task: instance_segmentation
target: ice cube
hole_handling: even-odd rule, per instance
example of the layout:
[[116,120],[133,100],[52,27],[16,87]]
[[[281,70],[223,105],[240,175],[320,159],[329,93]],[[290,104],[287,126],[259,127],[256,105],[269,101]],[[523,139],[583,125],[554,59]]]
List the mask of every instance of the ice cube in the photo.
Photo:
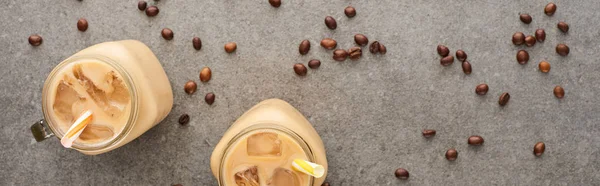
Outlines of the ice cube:
[[[104,110],[107,115],[113,117],[119,117],[122,113],[124,109],[124,105],[129,101],[130,96],[124,83],[116,76],[114,71],[93,70],[88,67],[84,67],[81,65],[77,65],[73,67],[73,75],[78,79],[80,84],[86,89],[86,91],[95,103]],[[98,72],[102,72],[104,74],[99,74]]]
[[69,122],[74,122],[74,117],[72,109],[73,104],[79,100],[79,94],[65,81],[61,81],[57,86],[55,99],[53,105],[53,109],[57,116],[62,120]]
[[247,154],[250,156],[281,156],[281,142],[277,134],[268,132],[262,132],[258,133],[252,135],[247,138]]
[[269,179],[268,184],[270,186],[299,186],[300,182],[298,177],[295,172],[292,171],[284,168],[276,168],[273,173],[272,177]]
[[242,171],[238,172],[234,175],[235,183],[239,186],[259,186],[259,182],[258,171],[257,166],[252,166]]
[[113,137],[114,133],[112,129],[108,126],[99,125],[95,124],[90,124],[85,128],[79,137],[79,139],[86,141],[89,143],[101,142],[109,139]]

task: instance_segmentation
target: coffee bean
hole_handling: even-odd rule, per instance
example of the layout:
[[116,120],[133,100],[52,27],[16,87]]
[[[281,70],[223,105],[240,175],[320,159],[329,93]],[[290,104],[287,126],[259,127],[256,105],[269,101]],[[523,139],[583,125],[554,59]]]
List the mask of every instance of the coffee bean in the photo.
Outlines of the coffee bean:
[[425,138],[429,138],[435,136],[436,132],[436,130],[426,129],[422,131],[422,134]]
[[476,94],[480,95],[484,95],[487,94],[487,93],[489,89],[488,85],[486,84],[480,84],[476,86],[476,91],[475,89]]
[[520,20],[524,23],[526,24],[530,24],[532,21],[532,17],[528,14],[520,14]]
[[354,17],[356,15],[356,11],[354,7],[350,6],[349,6],[345,8],[344,11],[345,15],[350,18]]
[[184,186],[181,184],[173,184],[175,185],[171,185],[174,186]]
[[472,136],[471,135],[468,139],[468,144],[471,145],[478,146],[483,144],[484,143],[484,139],[480,136],[476,135]]
[[448,150],[447,151],[445,155],[446,159],[450,161],[453,161],[457,159],[458,153],[454,148],[452,148]]
[[146,1],[140,0],[138,3],[138,9],[142,11],[143,11],[145,10],[147,6],[147,2]]
[[192,41],[193,47],[194,49],[199,50],[201,49],[202,45],[201,39],[198,37],[193,37]]
[[568,46],[564,44],[558,44],[556,47],[556,51],[559,55],[563,56],[567,56],[569,54],[570,50]]
[[333,51],[333,59],[337,61],[343,61],[347,58],[348,54],[349,53],[345,50],[341,49],[337,49]]
[[237,48],[237,44],[234,42],[230,42],[224,45],[224,49],[227,53],[231,53],[235,52]]
[[562,99],[563,98],[565,93],[564,89],[560,86],[556,86],[553,91],[555,96],[560,99]]
[[80,18],[77,23],[77,27],[79,31],[84,32],[88,29],[88,23],[86,19],[82,18]]
[[543,61],[541,62],[540,62],[538,66],[540,71],[544,73],[548,73],[549,72],[551,68],[550,63],[546,62],[547,61]]
[[523,64],[522,65],[527,63],[530,57],[529,56],[528,52],[524,50],[519,50],[516,56],[516,58],[519,64]]
[[380,48],[380,43],[378,41],[374,41],[373,44],[372,42],[369,48],[369,51],[374,54],[378,53]]
[[309,61],[308,64],[309,68],[314,69],[315,69],[319,68],[321,64],[320,60],[314,59],[313,59]]
[[464,73],[467,74],[471,74],[472,70],[471,64],[468,61],[464,60],[466,61],[462,62],[462,68]]
[[188,114],[182,114],[179,118],[178,123],[179,121],[179,124],[183,125],[187,125],[189,122],[190,118]]
[[530,35],[525,37],[525,42],[526,46],[530,47],[534,46],[536,42],[536,38],[533,36]]
[[405,169],[401,168],[397,168],[395,172],[395,176],[399,179],[405,180],[409,178],[409,172]]
[[295,73],[300,76],[305,76],[307,73],[307,68],[303,65],[305,64],[299,63],[295,63],[297,64],[294,64],[293,68]]
[[205,67],[200,71],[200,75],[199,76],[201,81],[203,82],[207,82],[211,79],[212,73],[211,69],[209,67]]
[[328,28],[332,30],[333,30],[337,28],[337,24],[336,20],[332,17],[331,16],[327,16],[325,19],[325,23]]
[[440,64],[444,66],[446,66],[451,65],[454,61],[454,57],[452,56],[445,56],[447,57],[443,57],[440,61]]
[[541,29],[537,29],[535,32],[535,38],[538,40],[536,41],[543,42],[545,40],[546,36],[545,30],[540,28]]
[[521,45],[525,43],[525,35],[521,32],[517,32],[515,33],[514,33],[512,37],[512,41],[514,45]]
[[561,21],[561,23],[560,21],[557,25],[558,29],[562,31],[563,33],[567,33],[569,29],[569,25],[566,23]]
[[149,6],[146,10],[145,12],[147,16],[152,17],[153,17],[157,15],[158,15],[159,11],[159,8],[156,6]]
[[271,6],[276,7],[280,7],[281,5],[281,0],[269,0],[269,4],[270,2]]
[[187,82],[184,86],[184,91],[188,94],[190,95],[194,93],[197,89],[197,85],[193,80],[192,82],[191,80]]
[[366,46],[368,43],[369,42],[367,37],[365,35],[361,34],[356,34],[354,37],[355,43],[361,46]]
[[348,54],[350,59],[355,60],[359,59],[362,55],[362,49],[359,47],[353,47],[348,50]]
[[448,53],[450,52],[448,48],[446,46],[442,45],[438,45],[437,47],[437,51],[440,56],[445,57],[450,54]]
[[544,153],[545,149],[545,144],[542,142],[537,142],[534,147],[533,154],[534,152],[534,155],[539,157],[540,156]]
[[379,50],[378,48],[379,52],[379,53],[384,54],[386,54],[387,50],[385,46],[381,43],[379,43]]
[[300,43],[299,48],[299,53],[302,55],[304,55],[308,53],[310,49],[310,41],[308,40],[304,40]]
[[557,7],[554,3],[550,3],[546,5],[544,9],[544,13],[549,16],[552,16],[555,12],[557,8]]
[[325,182],[320,186],[329,186],[331,185],[327,182]]
[[205,101],[208,105],[212,105],[214,103],[215,99],[215,97],[216,97],[214,93],[207,93],[205,96]]
[[326,39],[321,40],[320,44],[323,48],[328,49],[332,49],[336,48],[337,44],[337,43],[334,39],[328,38],[324,38]]
[[36,34],[33,35],[32,35],[28,38],[28,42],[33,46],[37,46],[41,45],[43,41],[42,37]]
[[161,32],[162,37],[167,40],[172,40],[174,36],[174,34],[172,30],[168,28],[164,28]]
[[467,54],[462,50],[457,50],[456,53],[456,57],[459,61],[463,61],[464,62],[467,58]]
[[499,98],[499,101],[498,102],[500,106],[505,106],[509,101],[510,97],[509,93],[505,92],[504,93],[503,92]]

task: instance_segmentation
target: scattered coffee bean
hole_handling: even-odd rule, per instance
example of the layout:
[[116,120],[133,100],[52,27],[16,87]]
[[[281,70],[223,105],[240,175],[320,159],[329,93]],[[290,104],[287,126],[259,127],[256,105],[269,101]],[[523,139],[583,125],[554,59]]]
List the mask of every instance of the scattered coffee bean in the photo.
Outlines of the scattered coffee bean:
[[448,150],[447,151],[445,155],[446,159],[450,161],[453,161],[457,159],[458,153],[454,148],[452,148]]
[[527,63],[530,57],[529,56],[528,52],[524,50],[519,50],[516,56],[516,58],[519,64],[523,64],[522,65]]
[[337,61],[343,61],[347,58],[348,54],[349,53],[345,50],[341,49],[337,49],[333,51],[333,59]]
[[145,10],[147,6],[147,2],[146,1],[140,0],[138,3],[138,9],[142,11],[143,11]]
[[558,44],[556,47],[556,51],[559,55],[563,56],[567,56],[569,54],[570,50],[568,46],[564,44]]
[[509,93],[505,92],[504,93],[503,92],[499,98],[499,101],[498,102],[500,106],[505,106],[509,101],[510,97]]
[[209,67],[205,67],[200,71],[200,75],[199,76],[201,81],[203,82],[207,82],[211,79],[212,73],[211,69]]
[[520,14],[520,20],[524,23],[526,24],[530,24],[532,21],[532,17],[528,14]]
[[88,29],[88,21],[86,19],[82,18],[80,18],[77,23],[77,27],[79,31],[84,32]]
[[380,54],[386,54],[387,50],[385,46],[381,43],[379,43],[379,49],[378,49]]
[[302,55],[304,55],[308,53],[310,49],[310,41],[308,40],[304,40],[300,43],[299,48],[299,53]]
[[231,53],[235,52],[237,48],[237,44],[234,42],[230,42],[224,45],[224,49],[227,53]]
[[468,75],[469,74],[471,74],[472,70],[471,64],[468,61],[464,60],[466,61],[462,62],[462,68],[464,73]]
[[187,125],[189,122],[190,118],[188,114],[182,114],[179,118],[178,123],[179,121],[179,124],[183,125]]
[[459,61],[463,61],[463,62],[467,59],[467,55],[466,52],[465,52],[462,50],[457,50],[456,53],[456,57]]
[[325,182],[320,186],[329,186],[331,185],[327,182]]
[[147,16],[152,17],[156,16],[156,14],[157,16],[159,12],[159,8],[156,6],[149,6],[146,10],[146,12],[145,10]]
[[359,59],[362,55],[362,49],[359,47],[353,47],[348,50],[348,54],[350,59],[355,60]]
[[309,61],[308,64],[309,68],[314,69],[315,69],[319,68],[321,64],[320,60],[314,59],[313,59]]
[[530,35],[525,37],[525,42],[526,46],[530,47],[534,46],[536,42],[536,38],[533,36]]
[[548,73],[549,72],[551,68],[550,63],[546,62],[547,61],[543,61],[539,63],[539,67],[538,65],[540,71],[544,73]]
[[446,46],[442,45],[438,45],[437,47],[437,51],[440,56],[444,57],[448,56],[450,51],[449,50]]
[[544,153],[545,149],[545,144],[542,142],[537,142],[534,147],[533,154],[534,152],[534,155],[539,157],[540,156]]
[[435,136],[436,132],[436,130],[426,129],[422,131],[422,134],[425,138],[429,138]]
[[202,45],[201,39],[198,37],[193,37],[192,41],[193,47],[194,49],[199,50],[201,49]]
[[397,168],[395,172],[395,176],[399,179],[405,180],[409,178],[409,172],[405,169],[401,168]]
[[478,146],[483,144],[484,143],[484,139],[480,136],[476,135],[472,136],[471,135],[468,139],[468,144],[471,145]]
[[565,93],[564,89],[560,86],[556,86],[553,91],[555,96],[560,99],[562,99],[563,98]]
[[355,43],[361,46],[366,46],[368,43],[369,42],[367,37],[365,35],[361,34],[356,34],[354,37]]
[[546,37],[546,35],[545,30],[540,28],[541,29],[537,29],[535,32],[535,38],[536,38],[538,42],[544,42],[544,41]]
[[28,42],[33,46],[37,46],[41,45],[43,41],[42,37],[36,34],[33,35],[32,35],[28,38]]
[[168,28],[164,28],[163,30],[162,28],[161,34],[164,39],[168,40],[172,40],[174,36],[174,34],[172,30]]
[[184,91],[188,94],[190,95],[194,93],[197,89],[197,84],[193,81],[191,80],[187,82],[184,86]]
[[328,28],[332,30],[333,30],[337,28],[337,24],[336,20],[332,17],[331,16],[327,16],[325,19],[325,23]]
[[274,7],[276,7],[276,8],[281,6],[281,0],[269,0],[270,5]]
[[307,68],[303,65],[305,64],[300,63],[296,63],[295,65],[294,63],[293,69],[296,74],[300,76],[305,76],[307,73]]
[[378,53],[380,48],[380,43],[378,41],[374,41],[373,44],[372,42],[369,48],[370,52],[374,54]]
[[554,3],[550,3],[546,5],[544,9],[544,13],[549,16],[552,16],[555,12],[557,8],[557,7]]
[[184,186],[181,184],[173,184],[175,185],[171,185],[174,186]]
[[521,45],[525,43],[525,35],[521,32],[515,32],[517,33],[513,34],[512,39],[513,44],[517,45]]
[[214,103],[215,99],[215,97],[216,97],[214,93],[207,93],[205,96],[205,101],[208,105],[212,105]]
[[350,6],[349,6],[345,8],[344,11],[345,15],[350,18],[354,17],[356,15],[356,11],[354,7]]
[[566,23],[561,21],[561,23],[560,21],[557,25],[558,29],[562,31],[563,33],[567,33],[569,29],[569,25]]
[[454,61],[454,57],[452,56],[445,56],[447,57],[443,57],[440,61],[440,64],[444,66],[446,66],[451,65]]
[[332,49],[336,48],[337,44],[337,43],[334,39],[328,38],[324,38],[326,39],[321,40],[320,45],[324,48],[329,50]]
[[475,89],[476,94],[480,95],[484,95],[487,94],[487,93],[489,89],[488,85],[486,84],[478,84],[480,85],[476,86],[476,91]]

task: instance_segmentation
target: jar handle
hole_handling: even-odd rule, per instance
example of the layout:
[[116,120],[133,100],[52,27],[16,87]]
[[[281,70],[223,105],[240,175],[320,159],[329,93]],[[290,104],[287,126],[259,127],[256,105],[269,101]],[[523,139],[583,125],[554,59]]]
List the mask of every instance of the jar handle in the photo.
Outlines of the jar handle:
[[31,131],[33,136],[36,140],[38,142],[42,141],[53,136],[54,136],[54,134],[48,127],[45,120],[42,119],[35,123],[31,126]]

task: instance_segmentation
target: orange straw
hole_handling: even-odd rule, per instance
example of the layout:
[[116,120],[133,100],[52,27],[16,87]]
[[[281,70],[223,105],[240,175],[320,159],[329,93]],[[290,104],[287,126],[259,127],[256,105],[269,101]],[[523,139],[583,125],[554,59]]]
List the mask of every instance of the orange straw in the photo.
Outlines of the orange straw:
[[66,148],[71,148],[71,147],[73,143],[79,136],[92,119],[92,112],[88,110],[88,111],[84,112],[74,123],[65,134],[61,140],[61,144]]

